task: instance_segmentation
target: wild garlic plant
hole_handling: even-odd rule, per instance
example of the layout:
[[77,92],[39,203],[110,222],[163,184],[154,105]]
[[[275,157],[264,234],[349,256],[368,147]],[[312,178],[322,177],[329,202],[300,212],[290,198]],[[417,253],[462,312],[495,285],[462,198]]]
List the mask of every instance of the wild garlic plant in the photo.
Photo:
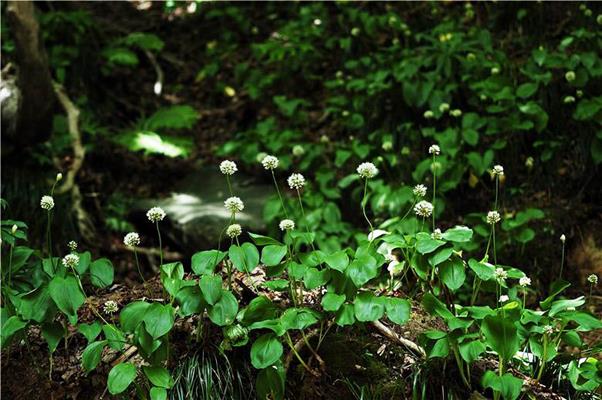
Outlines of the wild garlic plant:
[[[87,275],[93,285],[108,283],[97,279],[108,274],[109,260],[90,261],[89,253],[72,252],[63,259],[63,267],[56,272],[47,259],[38,259],[30,254],[27,269],[42,265],[46,275],[30,289],[5,292],[11,306],[2,331],[3,344],[22,334],[28,325],[40,324],[53,351],[67,329],[56,324],[53,303],[89,342],[82,354],[82,367],[89,372],[98,366],[104,348],[124,351],[126,343],[135,346],[144,360],[143,366],[126,361],[114,366],[108,374],[107,389],[116,396],[134,386],[141,397],[165,398],[174,381],[169,371],[171,348],[170,336],[177,318],[197,318],[196,339],[206,335],[206,319],[223,330],[222,350],[249,345],[250,362],[257,370],[256,390],[260,399],[284,399],[287,372],[292,362],[296,362],[309,374],[320,377],[325,367],[319,348],[332,328],[387,321],[401,326],[412,318],[412,304],[420,300],[421,308],[445,322],[446,329],[430,329],[421,334],[415,357],[451,359],[467,391],[492,391],[495,399],[513,400],[531,388],[522,376],[545,383],[554,375],[571,383],[574,393],[597,390],[602,382],[594,372],[601,366],[592,351],[582,343],[579,333],[602,328],[602,322],[584,309],[585,297],[559,298],[570,284],[560,280],[534,310],[526,305],[526,293],[532,282],[520,269],[498,263],[494,251],[493,264],[489,263],[489,247],[480,259],[471,258],[467,249],[473,242],[473,230],[465,225],[429,231],[424,222],[433,215],[433,204],[424,200],[426,186],[415,186],[413,210],[422,228],[407,231],[402,223],[408,213],[384,227],[373,226],[368,218],[369,232],[357,236],[357,245],[329,252],[317,248],[304,211],[302,191],[308,181],[298,173],[286,179],[291,193],[280,192],[274,170],[279,166],[276,156],[262,157],[262,164],[271,173],[282,209],[278,238],[245,231],[235,218],[244,208],[244,202],[233,194],[230,177],[237,169],[233,161],[219,167],[226,174],[230,197],[223,204],[232,216],[224,232],[231,238],[230,248],[200,251],[191,257],[192,275],[186,276],[182,262],[161,263],[161,283],[169,297],[166,302],[146,299],[123,305],[105,303],[103,314],[96,312],[98,320],[88,324],[77,323],[77,309],[86,301],[82,285]],[[376,177],[377,166],[365,164],[356,171],[363,179],[362,213],[366,216],[368,180]],[[283,199],[288,195],[296,198],[307,232],[300,232]],[[494,209],[487,216],[492,244],[495,226],[501,219],[495,200]],[[475,364],[486,358],[493,367],[475,380]],[[147,215],[156,225],[167,216],[154,207]],[[582,350],[576,357],[561,351],[566,344]],[[130,234],[125,246],[136,247],[141,237]],[[251,300],[242,304],[242,290],[255,294]],[[240,242],[246,234],[251,241]],[[233,279],[238,275],[249,279]]]

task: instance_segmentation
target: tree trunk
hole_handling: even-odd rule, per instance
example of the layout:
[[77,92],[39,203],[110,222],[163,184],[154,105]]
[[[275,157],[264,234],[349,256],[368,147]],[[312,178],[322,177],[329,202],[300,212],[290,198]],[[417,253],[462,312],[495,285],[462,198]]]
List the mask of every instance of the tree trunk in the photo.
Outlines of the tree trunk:
[[15,42],[16,51],[15,58],[18,68],[17,84],[20,90],[16,126],[16,132],[6,132],[9,139],[15,145],[26,146],[45,140],[50,136],[53,112],[56,102],[47,56],[40,37],[38,23],[35,17],[33,1],[10,1],[6,10],[11,32]]

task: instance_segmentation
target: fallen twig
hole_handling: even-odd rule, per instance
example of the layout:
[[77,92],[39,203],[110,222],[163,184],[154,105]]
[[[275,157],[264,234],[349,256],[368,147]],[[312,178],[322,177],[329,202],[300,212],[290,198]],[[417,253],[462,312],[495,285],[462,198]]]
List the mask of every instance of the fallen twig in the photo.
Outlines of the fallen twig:
[[399,335],[378,320],[373,322],[372,321],[372,325],[382,334],[391,340],[400,344],[404,346],[422,358],[426,358],[426,352],[422,347],[415,343]]

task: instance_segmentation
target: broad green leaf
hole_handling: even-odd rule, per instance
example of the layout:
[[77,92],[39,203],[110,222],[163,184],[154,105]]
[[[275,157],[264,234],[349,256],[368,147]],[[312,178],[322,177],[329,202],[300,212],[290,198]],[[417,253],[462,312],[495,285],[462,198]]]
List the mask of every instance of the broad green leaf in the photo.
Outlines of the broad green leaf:
[[442,236],[445,240],[449,241],[458,242],[466,242],[470,241],[473,235],[473,230],[465,226],[456,226],[449,229],[444,232]]
[[254,367],[258,369],[266,368],[274,364],[279,360],[283,353],[283,347],[281,343],[273,333],[269,333],[261,336],[254,342],[251,348],[251,362]]
[[321,299],[321,304],[324,310],[332,312],[337,311],[345,301],[346,297],[345,295],[341,295],[329,292]]
[[73,276],[69,275],[65,278],[56,275],[49,283],[49,292],[51,297],[57,306],[68,318],[70,323],[74,325],[77,323],[77,310],[85,301],[85,297],[80,288],[78,280]]
[[90,266],[89,270],[90,276],[90,280],[93,285],[102,288],[107,287],[113,283],[114,275],[114,271],[112,263],[107,258],[102,258],[94,261]]
[[249,235],[255,243],[258,246],[275,245],[279,246],[283,244],[277,240],[270,237],[257,234],[249,232]]
[[57,321],[48,323],[42,325],[42,334],[44,338],[48,344],[50,353],[53,353],[56,349],[60,341],[65,335],[65,329],[61,323]]
[[577,308],[581,306],[585,303],[585,299],[583,295],[575,299],[566,299],[555,301],[553,302],[549,311],[550,317],[553,317],[560,312],[567,310],[569,308]]
[[480,355],[486,350],[486,346],[480,341],[476,340],[468,340],[463,343],[459,345],[459,351],[464,361],[471,363],[479,358]]
[[469,266],[477,276],[477,277],[483,281],[489,280],[493,278],[495,269],[491,264],[479,262],[474,259],[470,259],[468,263]]
[[501,393],[503,400],[513,400],[517,399],[521,392],[521,389],[523,385],[523,381],[509,373],[507,373],[501,376],[492,371],[486,371],[482,379],[482,386],[486,388],[491,388],[496,391]]
[[428,258],[429,262],[430,265],[434,267],[449,259],[453,252],[453,248],[450,247],[448,248],[439,249]]
[[257,374],[256,384],[257,396],[257,400],[283,400],[285,391],[285,372],[281,364],[277,364],[271,367],[263,369]]
[[102,354],[106,341],[104,340],[89,343],[82,353],[82,366],[87,373],[96,368],[101,359]]
[[244,310],[242,317],[242,322],[246,325],[259,321],[263,320],[267,320],[275,318],[277,314],[277,308],[271,300],[265,296],[259,296],[254,298]]
[[348,304],[343,304],[341,308],[337,312],[335,319],[336,324],[340,326],[344,326],[351,325],[355,323],[355,310],[354,305]]
[[280,264],[287,252],[287,246],[283,245],[269,245],[262,248],[261,258],[261,262],[267,266],[274,266]]
[[384,315],[385,309],[385,298],[378,297],[369,292],[362,292],[357,295],[354,301],[354,311],[356,319],[363,322],[371,321],[375,321],[379,319]]
[[226,290],[222,290],[222,295],[219,301],[212,306],[208,308],[208,315],[211,321],[217,325],[222,326],[231,324],[234,320],[238,311],[238,303],[235,297],[230,291]]
[[79,255],[79,262],[76,268],[75,268],[77,272],[79,275],[83,275],[86,271],[88,271],[91,261],[91,254],[89,251],[85,251],[87,252],[77,254]]
[[324,260],[327,265],[331,268],[337,270],[341,272],[345,272],[345,270],[349,264],[349,258],[345,251],[341,250],[327,256]]
[[199,283],[200,289],[204,299],[208,304],[213,305],[218,301],[219,301],[222,295],[222,278],[218,275],[203,275],[200,279]]
[[221,251],[215,250],[204,251],[195,253],[192,257],[191,263],[191,267],[195,274],[199,275],[208,274],[214,273],[215,268],[219,262],[223,260],[226,254],[226,253]]
[[438,358],[436,357],[444,358],[449,355],[449,342],[447,337],[445,337],[435,341],[432,347],[427,352],[429,358]]
[[408,300],[391,297],[385,297],[385,306],[387,317],[393,322],[399,325],[405,324],[410,318],[411,310],[411,306]]
[[508,361],[512,359],[512,358],[520,348],[520,343],[516,327],[513,322],[513,321],[498,314],[497,316],[493,316],[493,315],[485,317],[481,326],[481,331],[485,337],[487,343],[491,349],[497,353],[503,360]]
[[121,327],[125,332],[132,333],[136,328],[143,320],[151,304],[143,301],[136,301],[129,304],[123,308],[120,314],[120,323]]
[[161,387],[167,389],[171,388],[173,386],[174,382],[168,370],[162,367],[156,366],[144,366],[143,370],[145,374],[149,380],[154,386]]
[[167,400],[167,390],[164,388],[158,387],[154,387],[150,389],[150,399],[153,400]]
[[159,303],[152,303],[145,313],[143,319],[146,331],[150,334],[153,339],[156,339],[164,335],[170,331],[173,326],[175,317],[175,311],[171,305],[163,305]]
[[308,290],[312,290],[318,287],[326,284],[330,278],[330,271],[327,269],[318,270],[317,268],[307,268],[304,276],[303,281],[305,285]]
[[121,363],[114,366],[109,373],[108,377],[107,386],[110,393],[114,395],[124,392],[128,387],[132,383],[136,377],[137,372],[136,368],[133,364],[129,363]]
[[429,238],[422,238],[417,241],[416,246],[416,250],[421,254],[427,254],[432,252],[438,248],[445,244],[445,241],[437,240]]
[[454,316],[441,301],[438,300],[435,296],[430,293],[426,293],[423,297],[422,304],[426,311],[430,314],[435,314],[447,320],[455,317]]
[[283,314],[280,318],[280,323],[282,327],[286,330],[302,330],[318,322],[319,314],[311,309],[297,308],[288,308]]
[[286,291],[289,287],[289,281],[285,279],[276,279],[274,280],[266,281],[262,284],[270,290],[275,291]]
[[463,261],[457,258],[446,261],[439,266],[439,275],[442,281],[452,292],[457,290],[462,286],[466,278]]
[[78,327],[78,331],[84,335],[89,343],[95,340],[102,330],[102,326],[101,325],[98,321],[94,321],[93,323],[89,324],[79,324]]
[[47,285],[44,285],[22,296],[16,305],[17,310],[25,320],[33,320],[40,323],[50,318],[56,311],[55,304],[51,298]]
[[374,278],[378,275],[378,268],[376,260],[371,256],[367,255],[363,255],[356,259],[351,262],[345,271],[346,275],[350,278],[357,287],[361,287],[369,281]]
[[8,341],[13,335],[21,330],[26,326],[27,326],[27,322],[23,321],[17,316],[12,316],[4,322],[0,331],[1,341],[1,347],[4,348],[8,342]]
[[201,293],[200,287],[196,286],[185,287],[179,290],[176,296],[176,300],[180,307],[178,311],[180,315],[184,316],[188,316],[194,314],[200,314],[203,310],[206,304]]
[[120,351],[122,350],[124,346],[126,341],[125,336],[117,327],[111,324],[105,324],[102,328],[104,335],[108,342],[109,347],[115,350]]
[[161,280],[165,289],[169,294],[170,296],[175,297],[180,289],[182,285],[184,274],[184,268],[181,262],[175,262],[162,265],[160,274]]
[[525,83],[520,85],[517,89],[516,91],[516,95],[521,98],[525,99],[532,96],[536,92],[538,88],[538,84],[536,83],[528,82],[530,83]]

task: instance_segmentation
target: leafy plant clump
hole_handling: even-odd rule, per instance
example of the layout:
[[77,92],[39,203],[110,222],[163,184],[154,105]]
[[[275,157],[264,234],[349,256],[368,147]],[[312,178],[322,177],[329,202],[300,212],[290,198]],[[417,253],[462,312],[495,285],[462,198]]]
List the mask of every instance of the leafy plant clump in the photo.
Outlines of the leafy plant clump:
[[[423,331],[419,343],[404,342],[419,360],[440,358],[454,364],[466,391],[492,392],[494,399],[514,400],[524,393],[530,396],[540,382],[573,395],[596,392],[600,385],[600,362],[595,356],[597,350],[583,342],[580,333],[602,328],[602,322],[586,311],[587,297],[564,298],[560,295],[571,284],[558,277],[546,298],[531,301],[531,280],[521,270],[498,261],[496,233],[502,218],[498,210],[499,182],[506,172],[500,164],[491,169],[496,183],[495,199],[482,221],[488,231],[485,249],[475,245],[473,229],[464,225],[439,230],[436,220],[437,188],[444,183],[437,176],[437,165],[445,150],[434,144],[428,149],[433,188],[419,184],[414,187],[412,204],[384,227],[373,225],[366,207],[380,170],[372,163],[362,163],[356,170],[363,191],[361,211],[369,231],[355,235],[355,245],[331,252],[318,247],[310,225],[304,192],[312,183],[296,172],[287,179],[289,190],[282,190],[273,172],[281,166],[278,158],[268,155],[260,161],[273,180],[281,208],[280,235],[274,237],[248,232],[237,222],[246,205],[233,191],[231,182],[238,169],[234,162],[227,160],[220,164],[229,195],[223,204],[231,216],[217,248],[196,253],[191,260],[192,273],[187,275],[182,262],[162,263],[160,276],[165,299],[144,299],[127,304],[120,310],[108,301],[100,311],[87,301],[85,286],[105,287],[113,282],[113,267],[108,259],[92,260],[89,252],[77,252],[77,243],[70,243],[68,253],[60,258],[50,254],[53,194],[43,197],[40,205],[48,224],[46,252],[26,247],[26,224],[7,220],[2,222],[3,257],[2,288],[2,347],[17,339],[27,340],[26,330],[31,326],[39,326],[52,354],[62,339],[67,343],[74,326],[89,342],[82,354],[82,368],[88,372],[97,368],[106,347],[122,353],[126,344],[136,346],[143,363],[120,362],[108,373],[107,390],[115,396],[134,388],[139,398],[166,399],[174,384],[182,391],[182,371],[174,378],[169,369],[173,352],[172,332],[177,319],[193,317],[197,322],[196,337],[204,336],[206,322],[222,330],[221,351],[247,347],[251,365],[256,369],[255,391],[259,399],[284,399],[288,372],[293,361],[310,376],[320,376],[323,361],[319,354],[325,337],[336,327],[370,324],[381,327],[384,320],[400,327],[412,319],[412,307],[419,299],[422,308],[440,320],[445,328]],[[155,206],[146,213],[150,223],[154,223],[161,248],[161,224],[167,214]],[[90,324],[79,323],[78,311],[85,302],[98,319]],[[133,231],[123,241],[135,254],[141,238]],[[304,358],[300,348],[306,349],[318,365]],[[191,383],[199,393],[212,393],[210,389]],[[487,367],[477,379],[474,372],[484,362]],[[235,392],[233,381],[217,382]],[[222,240],[230,241],[228,249],[222,249]],[[219,379],[208,370],[203,376]],[[240,242],[246,234],[251,241]]]

